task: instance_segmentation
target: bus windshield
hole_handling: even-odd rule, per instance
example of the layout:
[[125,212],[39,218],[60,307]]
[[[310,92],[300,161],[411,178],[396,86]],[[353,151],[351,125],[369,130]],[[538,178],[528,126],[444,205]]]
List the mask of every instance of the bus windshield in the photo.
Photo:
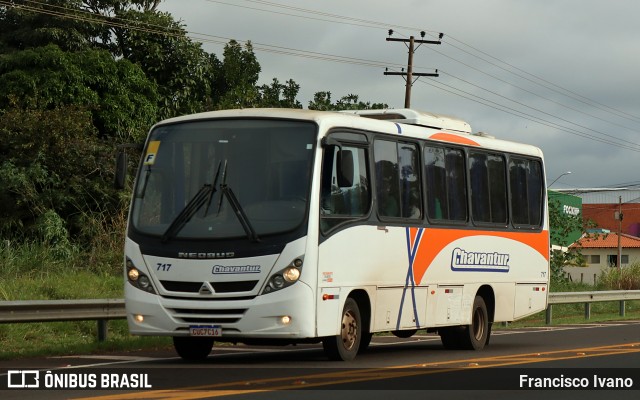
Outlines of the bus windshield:
[[305,221],[310,187],[312,158],[318,128],[313,123],[281,120],[241,119],[191,121],[158,126],[150,133],[135,188],[132,209],[132,227],[140,233],[158,236],[164,241],[175,238],[190,239],[214,239],[245,237],[256,241],[260,236],[292,231]]

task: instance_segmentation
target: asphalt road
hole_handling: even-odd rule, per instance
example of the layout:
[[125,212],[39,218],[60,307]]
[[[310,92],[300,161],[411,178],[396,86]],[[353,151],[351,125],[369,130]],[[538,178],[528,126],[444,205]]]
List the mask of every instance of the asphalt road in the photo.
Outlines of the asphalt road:
[[[0,362],[0,399],[58,399],[87,398],[103,400],[148,399],[204,399],[222,397],[238,399],[391,399],[395,398],[420,399],[439,397],[447,399],[581,399],[604,399],[612,394],[617,399],[640,399],[640,321],[621,322],[493,331],[490,345],[481,352],[444,350],[438,336],[428,335],[402,339],[391,336],[375,337],[369,350],[348,363],[327,361],[320,345],[276,347],[217,346],[206,361],[199,363],[184,362],[171,351],[122,353],[116,354],[58,357]],[[38,387],[16,388],[24,384]]]

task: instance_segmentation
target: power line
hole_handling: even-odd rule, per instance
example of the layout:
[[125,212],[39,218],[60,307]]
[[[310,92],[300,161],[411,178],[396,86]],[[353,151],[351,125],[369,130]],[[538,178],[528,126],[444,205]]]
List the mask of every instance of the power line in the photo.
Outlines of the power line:
[[637,131],[624,125],[605,119],[583,111],[559,101],[553,100],[525,88],[486,72],[468,63],[466,63],[448,55],[443,52],[433,48],[429,48],[433,51],[444,57],[491,78],[537,97],[546,101],[562,107],[610,124],[624,128],[638,134]]
[[510,101],[543,114],[571,124],[587,130],[618,141],[626,143],[640,148],[640,144],[615,137],[615,136],[602,132],[557,116],[526,104],[509,98],[496,92],[491,90],[472,83],[468,81],[450,74],[441,70],[441,74],[447,75],[453,78],[477,88],[488,92],[492,94]]
[[[421,83],[430,85],[441,90],[472,101],[482,104],[486,106],[536,123],[574,135],[591,140],[632,151],[640,152],[640,149],[634,148],[594,136],[577,130],[551,122],[521,111],[473,94],[443,83],[430,80]],[[442,86],[449,88],[445,90]]]
[[[448,36],[448,38],[506,66],[536,79],[534,80],[477,55],[451,43],[451,41],[444,41],[449,45],[469,55],[527,81],[584,104],[635,122],[640,122],[640,117],[613,108],[579,94],[524,70],[474,47],[454,37]],[[387,27],[412,31],[420,31],[420,28],[389,24],[384,22],[355,18],[298,7],[291,6],[269,1],[257,0],[244,0],[250,3],[255,3],[269,7],[280,8],[308,14],[317,15],[314,19],[327,22],[344,24],[384,30]],[[260,8],[238,5],[216,0],[205,0],[209,2],[222,4],[301,18],[311,18],[306,16],[295,14],[289,14]],[[425,31],[437,35],[438,31]],[[602,119],[591,115],[590,116],[597,119]],[[507,82],[515,87],[519,87]],[[611,121],[603,120],[610,123]]]
[[[447,43],[453,47],[468,54],[481,59],[486,62],[499,68],[516,76],[565,96],[569,97],[582,103],[606,112],[612,113],[620,117],[636,122],[640,122],[640,117],[634,115],[608,106],[579,94],[522,69],[505,61],[499,59],[462,41],[451,36],[446,37],[472,49],[513,69],[521,72],[551,86],[548,86],[532,80],[484,59],[448,42]],[[567,93],[564,93],[553,88],[558,88]]]
[[[252,0],[245,0],[245,1],[262,5],[285,9],[318,16],[316,17],[311,17],[303,15],[287,13],[260,8],[241,5],[218,0],[204,0],[210,3],[214,3],[241,8],[264,12],[281,15],[333,23],[347,25],[377,29],[387,30],[388,28],[401,29],[412,31],[419,31],[422,29],[398,25],[394,25],[381,22],[350,17],[313,10],[266,1]],[[440,32],[432,31],[425,31],[437,34]],[[406,36],[401,34],[399,35]]]

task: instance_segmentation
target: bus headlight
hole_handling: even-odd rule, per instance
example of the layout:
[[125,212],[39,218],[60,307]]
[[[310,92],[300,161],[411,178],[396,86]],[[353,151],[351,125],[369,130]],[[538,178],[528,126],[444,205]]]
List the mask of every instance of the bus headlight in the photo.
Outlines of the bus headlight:
[[300,269],[296,267],[287,267],[283,273],[283,277],[285,281],[292,283],[298,280],[300,276]]
[[140,273],[135,267],[128,269],[127,275],[129,280],[132,281],[136,281],[139,279]]
[[128,281],[131,284],[135,287],[139,289],[152,294],[156,293],[154,288],[149,277],[138,269],[135,266],[131,260],[127,258],[126,263],[126,273]]
[[287,287],[293,284],[299,280],[303,263],[302,258],[298,258],[293,261],[285,268],[272,275],[267,282],[261,294],[267,294]]

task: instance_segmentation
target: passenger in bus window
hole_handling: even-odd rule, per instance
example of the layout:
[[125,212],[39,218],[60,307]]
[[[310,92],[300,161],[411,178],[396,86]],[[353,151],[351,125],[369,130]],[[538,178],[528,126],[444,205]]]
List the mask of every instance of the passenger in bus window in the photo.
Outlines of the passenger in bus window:
[[403,217],[414,219],[418,219],[421,218],[420,202],[421,202],[419,191],[419,189],[413,187],[409,190],[408,197],[407,195],[409,204],[407,208],[403,208]]
[[387,160],[381,160],[376,163],[377,179],[378,208],[380,215],[388,217],[400,217],[398,185],[398,178],[397,165]]

